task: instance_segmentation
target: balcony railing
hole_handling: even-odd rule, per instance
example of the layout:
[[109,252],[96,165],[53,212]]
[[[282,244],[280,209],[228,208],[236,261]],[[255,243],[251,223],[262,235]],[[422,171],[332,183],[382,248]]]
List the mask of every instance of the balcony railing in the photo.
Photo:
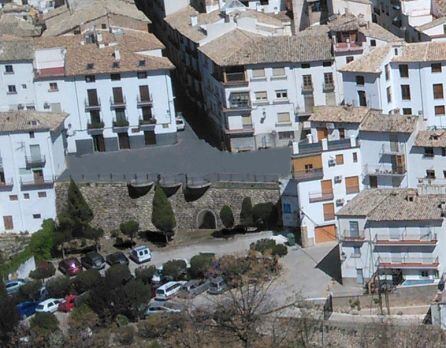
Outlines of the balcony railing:
[[40,179],[25,180],[21,179],[20,181],[21,187],[22,190],[37,189],[49,188],[53,187],[54,183],[54,178],[42,178]]
[[44,155],[39,155],[41,156],[25,156],[26,167],[29,169],[32,168],[37,168],[44,167],[46,162],[46,159]]
[[382,268],[386,268],[390,269],[394,268],[401,269],[437,269],[439,265],[438,257],[429,256],[423,257],[418,257],[404,256],[402,257],[393,257],[389,258],[379,257],[376,262],[377,267]]
[[99,98],[98,97],[97,101],[91,103],[87,100],[89,99],[85,99],[85,111],[100,110],[101,106],[101,103]]
[[397,144],[383,144],[381,150],[381,155],[402,155],[404,152],[404,148],[403,144],[395,143]]
[[124,95],[121,100],[121,98],[117,99],[110,97],[110,104],[112,108],[122,108],[126,106],[126,98]]
[[392,236],[388,234],[379,234],[375,235],[374,241],[375,245],[382,246],[423,246],[436,245],[438,241],[436,232],[435,234],[430,232],[425,234],[402,234],[398,236]]
[[151,95],[149,96],[143,97],[139,95],[137,97],[137,106],[140,107],[148,106],[152,106],[153,100]]
[[90,130],[100,130],[104,128],[104,122],[101,120],[97,121],[94,121],[88,122],[87,127]]
[[294,171],[293,174],[293,178],[297,180],[306,180],[322,178],[323,176],[323,169],[321,168],[314,168],[310,169],[301,171]]
[[326,92],[333,92],[335,88],[333,82],[329,82],[331,83],[323,83],[323,91]]
[[249,100],[241,102],[242,101],[230,101],[228,107],[223,109],[224,112],[245,111],[250,111],[251,109],[251,103]]
[[314,89],[312,84],[305,84],[303,85],[302,86],[302,92],[307,93],[312,93]]
[[339,237],[341,241],[346,242],[363,242],[365,238],[365,234],[364,230],[353,231],[349,230],[343,230]]
[[120,118],[116,119],[116,117],[113,121],[113,128],[127,128],[129,125],[129,121],[125,118]]
[[334,192],[310,192],[309,195],[309,202],[312,203],[330,200],[332,200],[334,196],[333,193]]
[[254,133],[254,129],[253,125],[245,125],[242,128],[238,129],[229,129],[225,128],[225,133],[229,135],[244,134],[250,134]]
[[14,185],[12,179],[8,179],[10,180],[7,180],[0,182],[0,191],[11,191]]
[[363,49],[362,42],[338,42],[334,44],[334,51],[336,52],[355,51],[361,50]]
[[386,176],[403,176],[406,174],[406,170],[405,166],[399,166],[395,167],[387,166],[374,166],[366,165],[363,167],[363,171],[365,175]]
[[151,118],[140,118],[139,120],[139,124],[140,128],[145,129],[152,129],[154,128],[156,124],[156,119],[153,117],[149,117]]

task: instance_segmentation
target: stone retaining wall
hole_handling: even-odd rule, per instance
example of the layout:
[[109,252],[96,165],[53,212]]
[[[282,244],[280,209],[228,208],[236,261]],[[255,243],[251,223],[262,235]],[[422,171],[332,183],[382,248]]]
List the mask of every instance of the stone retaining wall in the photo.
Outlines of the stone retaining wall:
[[[251,197],[253,205],[266,202],[278,202],[280,198],[279,184],[272,184],[222,183],[213,183],[201,197],[193,201],[187,201],[181,186],[169,199],[176,216],[177,229],[194,229],[198,227],[199,215],[206,211],[212,212],[217,219],[217,228],[221,227],[221,222],[219,216],[220,209],[226,204],[232,208],[237,223],[239,219],[242,201],[246,197]],[[92,183],[88,184],[80,183],[78,185],[87,202],[93,211],[94,215],[93,224],[102,228],[106,233],[118,228],[120,223],[131,218],[139,222],[141,230],[154,230],[151,220],[152,204],[155,188],[151,188],[149,192],[139,198],[130,198],[127,183]],[[56,206],[58,212],[66,202],[68,183],[56,183]]]

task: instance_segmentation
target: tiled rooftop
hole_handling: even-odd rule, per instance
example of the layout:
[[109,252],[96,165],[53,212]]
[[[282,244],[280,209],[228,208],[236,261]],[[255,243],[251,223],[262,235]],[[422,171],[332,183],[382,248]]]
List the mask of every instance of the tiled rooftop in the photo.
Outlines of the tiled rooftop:
[[446,130],[442,129],[438,129],[440,130],[427,130],[419,131],[416,138],[415,142],[415,146],[430,147],[446,147]]
[[0,112],[0,132],[8,132],[53,130],[57,129],[64,121],[68,114],[61,112],[62,113],[50,112],[43,112],[28,110],[20,110],[22,111],[14,110],[16,111]]
[[373,110],[367,116],[360,126],[360,131],[379,132],[407,133],[411,133],[415,131],[418,123],[420,119],[418,116],[400,115],[389,115],[383,114],[379,111]]
[[313,112],[308,121],[329,122],[356,123],[361,123],[370,111],[368,107],[360,107],[338,106],[318,106],[313,108]]

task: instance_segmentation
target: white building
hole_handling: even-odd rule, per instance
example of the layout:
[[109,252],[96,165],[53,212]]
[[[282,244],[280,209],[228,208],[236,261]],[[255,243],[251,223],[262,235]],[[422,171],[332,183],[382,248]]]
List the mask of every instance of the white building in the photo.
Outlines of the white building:
[[163,45],[151,34],[139,31],[105,30],[93,30],[84,34],[36,39],[32,42],[19,40],[2,42],[4,49],[0,57],[0,68],[4,72],[0,78],[0,89],[4,95],[0,100],[0,110],[34,109],[42,111],[64,111],[70,115],[66,121],[68,141],[68,152],[83,154],[95,151],[111,151],[144,147],[150,145],[160,145],[176,143],[175,113],[170,73],[173,66],[167,58],[162,57]]
[[445,269],[446,255],[444,251],[446,246],[446,239],[444,234],[446,195],[422,195],[413,189],[371,189],[363,191],[337,213],[337,219],[339,235],[341,241],[342,277],[349,279],[356,279],[356,282],[362,284],[366,281],[379,277],[381,282],[385,281],[394,284],[398,284],[403,282],[415,284],[437,281]]
[[56,217],[54,182],[65,169],[65,145],[64,124],[67,114],[63,113],[55,113],[31,111],[20,111],[0,112],[0,214],[2,218],[0,222],[0,231],[13,232],[34,232],[39,229],[43,220]]

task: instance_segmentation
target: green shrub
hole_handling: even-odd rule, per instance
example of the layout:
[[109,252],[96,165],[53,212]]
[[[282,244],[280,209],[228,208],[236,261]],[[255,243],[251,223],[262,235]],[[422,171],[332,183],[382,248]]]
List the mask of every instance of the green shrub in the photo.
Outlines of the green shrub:
[[125,326],[121,327],[116,328],[116,336],[115,336],[120,344],[124,345],[128,345],[132,344],[134,340],[135,330],[133,326]]
[[135,271],[135,276],[137,280],[141,280],[144,284],[151,284],[151,282],[152,278],[156,271],[156,267],[152,265],[148,267],[138,268]]
[[128,282],[132,277],[132,276],[129,269],[127,265],[122,264],[112,265],[109,269],[106,270],[105,275],[105,279],[107,286],[108,286],[112,289],[113,289]]
[[55,273],[56,270],[54,266],[51,262],[47,261],[40,261],[37,265],[36,269],[30,272],[29,277],[33,279],[41,280],[52,277]]
[[214,259],[214,254],[201,254],[200,252],[200,254],[193,256],[190,261],[190,269],[189,271],[192,278],[203,278],[207,275],[206,274],[212,265],[212,263]]
[[175,228],[176,224],[175,216],[170,203],[164,191],[160,186],[156,186],[155,192],[152,204],[152,222],[155,227],[159,230],[164,233],[166,238],[166,243],[168,240],[168,235]]
[[31,330],[35,331],[39,336],[47,336],[52,333],[59,329],[59,324],[57,319],[53,313],[39,312],[34,315],[31,319],[30,324]]
[[273,239],[269,239],[265,238],[266,239],[261,239],[250,245],[251,249],[253,249],[263,254],[267,253],[265,252],[269,252],[271,253],[273,249],[276,245],[276,243]]
[[55,231],[56,227],[55,222],[51,219],[47,219],[43,221],[42,226],[40,230],[32,234],[29,246],[31,252],[37,260],[47,260],[51,259],[51,253],[54,247],[55,239]]
[[187,273],[187,265],[185,261],[183,260],[171,260],[163,264],[163,275],[168,278],[171,279],[176,280],[180,278],[183,278]]
[[133,220],[129,220],[120,224],[120,232],[127,236],[133,241],[134,236],[135,237],[139,230],[139,224],[137,221]]
[[240,224],[245,227],[249,227],[253,226],[253,211],[251,199],[250,197],[245,197],[242,202],[242,204],[240,216]]
[[287,255],[288,251],[287,247],[285,245],[281,244],[276,244],[272,249],[272,255],[275,256],[282,257],[286,255]]
[[2,283],[2,290],[0,293],[0,347],[2,342],[7,342],[11,338],[11,334],[17,325],[19,321],[19,316],[13,300],[12,302],[10,297],[6,295],[7,294]]
[[31,250],[28,245],[28,247],[27,248],[12,258],[7,262],[0,264],[0,277],[3,278],[7,278],[8,274],[14,272],[25,262],[30,258],[33,256]]
[[83,330],[87,328],[91,328],[95,327],[98,323],[99,319],[96,313],[86,304],[81,305],[77,306],[73,309],[69,315],[68,322],[70,329],[79,330]]
[[118,327],[120,327],[125,326],[129,324],[129,320],[126,316],[122,314],[118,314],[115,319],[115,321]]
[[101,278],[101,276],[98,270],[90,269],[80,273],[74,278],[73,283],[75,289],[78,294],[80,294],[85,292],[91,289],[95,286],[97,285]]
[[27,283],[20,287],[19,291],[21,295],[27,299],[32,300],[37,300],[38,298],[38,293],[42,286],[42,281],[38,280],[28,282]]
[[232,228],[234,225],[234,218],[232,210],[229,205],[224,205],[220,211],[220,218],[225,228]]
[[70,278],[65,276],[58,276],[47,281],[46,286],[49,296],[50,297],[58,298],[62,298],[69,294],[71,290],[71,286],[72,284]]
[[259,228],[271,228],[275,226],[277,222],[277,211],[275,206],[272,202],[263,203],[257,204],[252,208],[254,224]]

